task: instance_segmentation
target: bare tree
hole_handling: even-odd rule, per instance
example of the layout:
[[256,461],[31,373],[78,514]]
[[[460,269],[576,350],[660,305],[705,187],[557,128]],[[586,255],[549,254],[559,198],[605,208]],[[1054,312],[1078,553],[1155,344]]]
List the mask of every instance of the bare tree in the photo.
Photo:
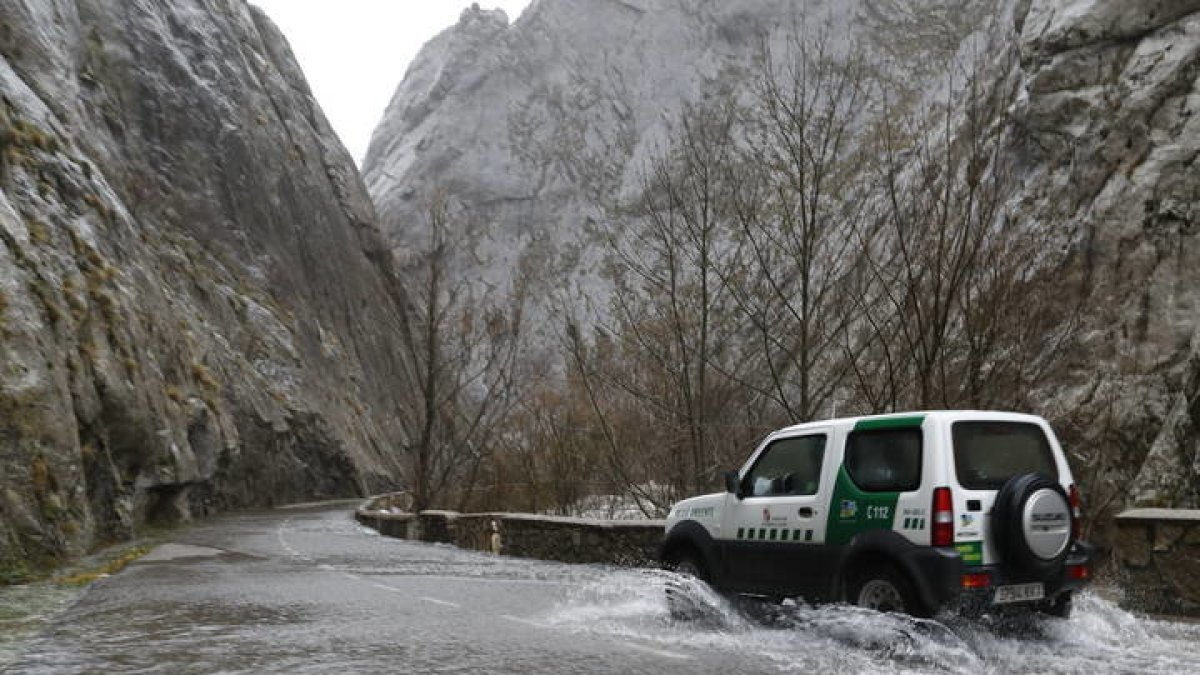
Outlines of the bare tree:
[[467,280],[471,276],[458,269],[466,263],[463,254],[475,245],[475,230],[461,220],[468,218],[442,191],[434,195],[427,210],[427,245],[409,251],[402,261],[402,272],[408,284],[407,330],[401,342],[401,355],[412,378],[408,403],[397,412],[405,439],[401,455],[416,510],[449,499],[452,487],[459,502],[466,498],[484,460],[497,444],[492,434],[509,412],[521,388],[516,378],[523,316],[524,292],[519,277],[502,302],[495,302]]
[[923,110],[901,112],[884,103],[875,134],[880,160],[870,166],[882,190],[872,211],[878,225],[858,240],[866,254],[869,282],[855,300],[863,321],[855,328],[870,337],[869,351],[854,364],[859,395],[878,409],[953,407],[1018,407],[1029,403],[1028,393],[1060,369],[1076,331],[1080,294],[1052,279],[1041,251],[1051,224],[1017,223],[1007,205],[1017,186],[1005,148],[1003,98],[994,94],[998,85],[986,81],[977,67],[961,78],[961,87],[949,81],[944,99]]
[[[613,337],[607,359],[588,349],[578,329],[573,327],[569,346],[574,367],[591,392],[595,410],[612,449],[612,470],[630,487],[665,477],[676,497],[714,484],[731,445],[739,450],[736,439],[745,433],[741,423],[746,406],[735,377],[744,363],[734,302],[723,279],[733,276],[739,263],[739,246],[731,235],[729,167],[738,160],[731,130],[737,116],[731,99],[720,97],[684,112],[673,145],[647,165],[640,197],[623,211],[621,220],[595,231],[608,249],[608,274],[614,288],[610,323],[601,321],[601,331]],[[613,420],[619,417],[634,424],[641,436],[632,459]]]
[[842,355],[843,334],[854,318],[845,297],[862,261],[855,241],[863,223],[863,190],[859,136],[863,125],[863,111],[870,92],[866,63],[853,44],[836,51],[831,46],[827,24],[812,36],[802,34],[789,42],[780,59],[764,41],[752,98],[745,112],[745,158],[729,177],[740,241],[752,262],[749,272],[724,279],[751,329],[758,362],[745,384],[775,403],[789,421],[810,420],[828,407],[849,367]]

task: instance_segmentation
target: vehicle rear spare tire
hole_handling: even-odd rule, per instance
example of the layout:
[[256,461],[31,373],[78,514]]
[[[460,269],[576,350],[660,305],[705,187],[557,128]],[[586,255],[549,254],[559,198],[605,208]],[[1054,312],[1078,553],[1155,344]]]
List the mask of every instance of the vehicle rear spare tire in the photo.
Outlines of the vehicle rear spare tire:
[[1071,527],[1071,511],[1066,491],[1055,481],[1041,474],[1023,474],[1010,478],[999,491],[993,506],[991,525],[996,552],[1002,563],[1015,572],[1039,578],[1049,578],[1060,572],[1070,547]]

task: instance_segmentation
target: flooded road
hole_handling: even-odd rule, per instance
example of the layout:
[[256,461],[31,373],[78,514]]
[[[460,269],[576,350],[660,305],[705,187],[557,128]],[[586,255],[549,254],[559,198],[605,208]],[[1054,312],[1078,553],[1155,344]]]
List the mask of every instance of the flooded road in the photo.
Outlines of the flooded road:
[[515,673],[739,673],[860,672],[1063,673],[1200,672],[1200,624],[1138,618],[1091,594],[1079,599],[1072,620],[1044,619],[1012,625],[981,620],[922,621],[842,607],[787,607],[746,613],[697,587],[687,590],[712,610],[704,622],[676,623],[668,617],[663,589],[681,580],[663,572],[537,562],[385,538],[355,524],[345,504],[226,517],[172,533],[172,541],[117,575],[97,582],[0,671],[15,673],[113,672],[228,673],[272,672]]

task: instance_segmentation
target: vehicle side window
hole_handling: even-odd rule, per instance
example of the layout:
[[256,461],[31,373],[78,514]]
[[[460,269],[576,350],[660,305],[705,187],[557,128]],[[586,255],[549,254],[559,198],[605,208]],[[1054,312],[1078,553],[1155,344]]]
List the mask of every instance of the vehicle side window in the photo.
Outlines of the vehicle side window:
[[920,488],[922,453],[922,432],[918,427],[856,431],[849,435],[846,448],[844,466],[850,478],[860,489],[870,492],[904,492]]
[[822,434],[781,439],[769,444],[744,478],[743,487],[744,493],[751,496],[811,495],[818,490],[827,437]]

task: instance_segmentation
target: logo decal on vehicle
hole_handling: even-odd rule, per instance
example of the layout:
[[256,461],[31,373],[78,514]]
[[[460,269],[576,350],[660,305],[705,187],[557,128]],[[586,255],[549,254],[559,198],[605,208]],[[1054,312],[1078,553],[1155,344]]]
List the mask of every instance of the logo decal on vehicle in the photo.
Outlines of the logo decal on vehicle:
[[849,543],[860,532],[876,529],[887,529],[893,526],[899,492],[866,492],[858,488],[851,480],[844,466],[839,468],[829,511],[825,540],[827,544],[837,545]]
[[983,549],[982,542],[978,541],[970,542],[958,542],[955,547],[959,554],[964,565],[973,566],[983,565]]
[[974,514],[968,513],[961,513],[960,516],[960,522],[962,527],[968,527],[972,525],[975,519]]

